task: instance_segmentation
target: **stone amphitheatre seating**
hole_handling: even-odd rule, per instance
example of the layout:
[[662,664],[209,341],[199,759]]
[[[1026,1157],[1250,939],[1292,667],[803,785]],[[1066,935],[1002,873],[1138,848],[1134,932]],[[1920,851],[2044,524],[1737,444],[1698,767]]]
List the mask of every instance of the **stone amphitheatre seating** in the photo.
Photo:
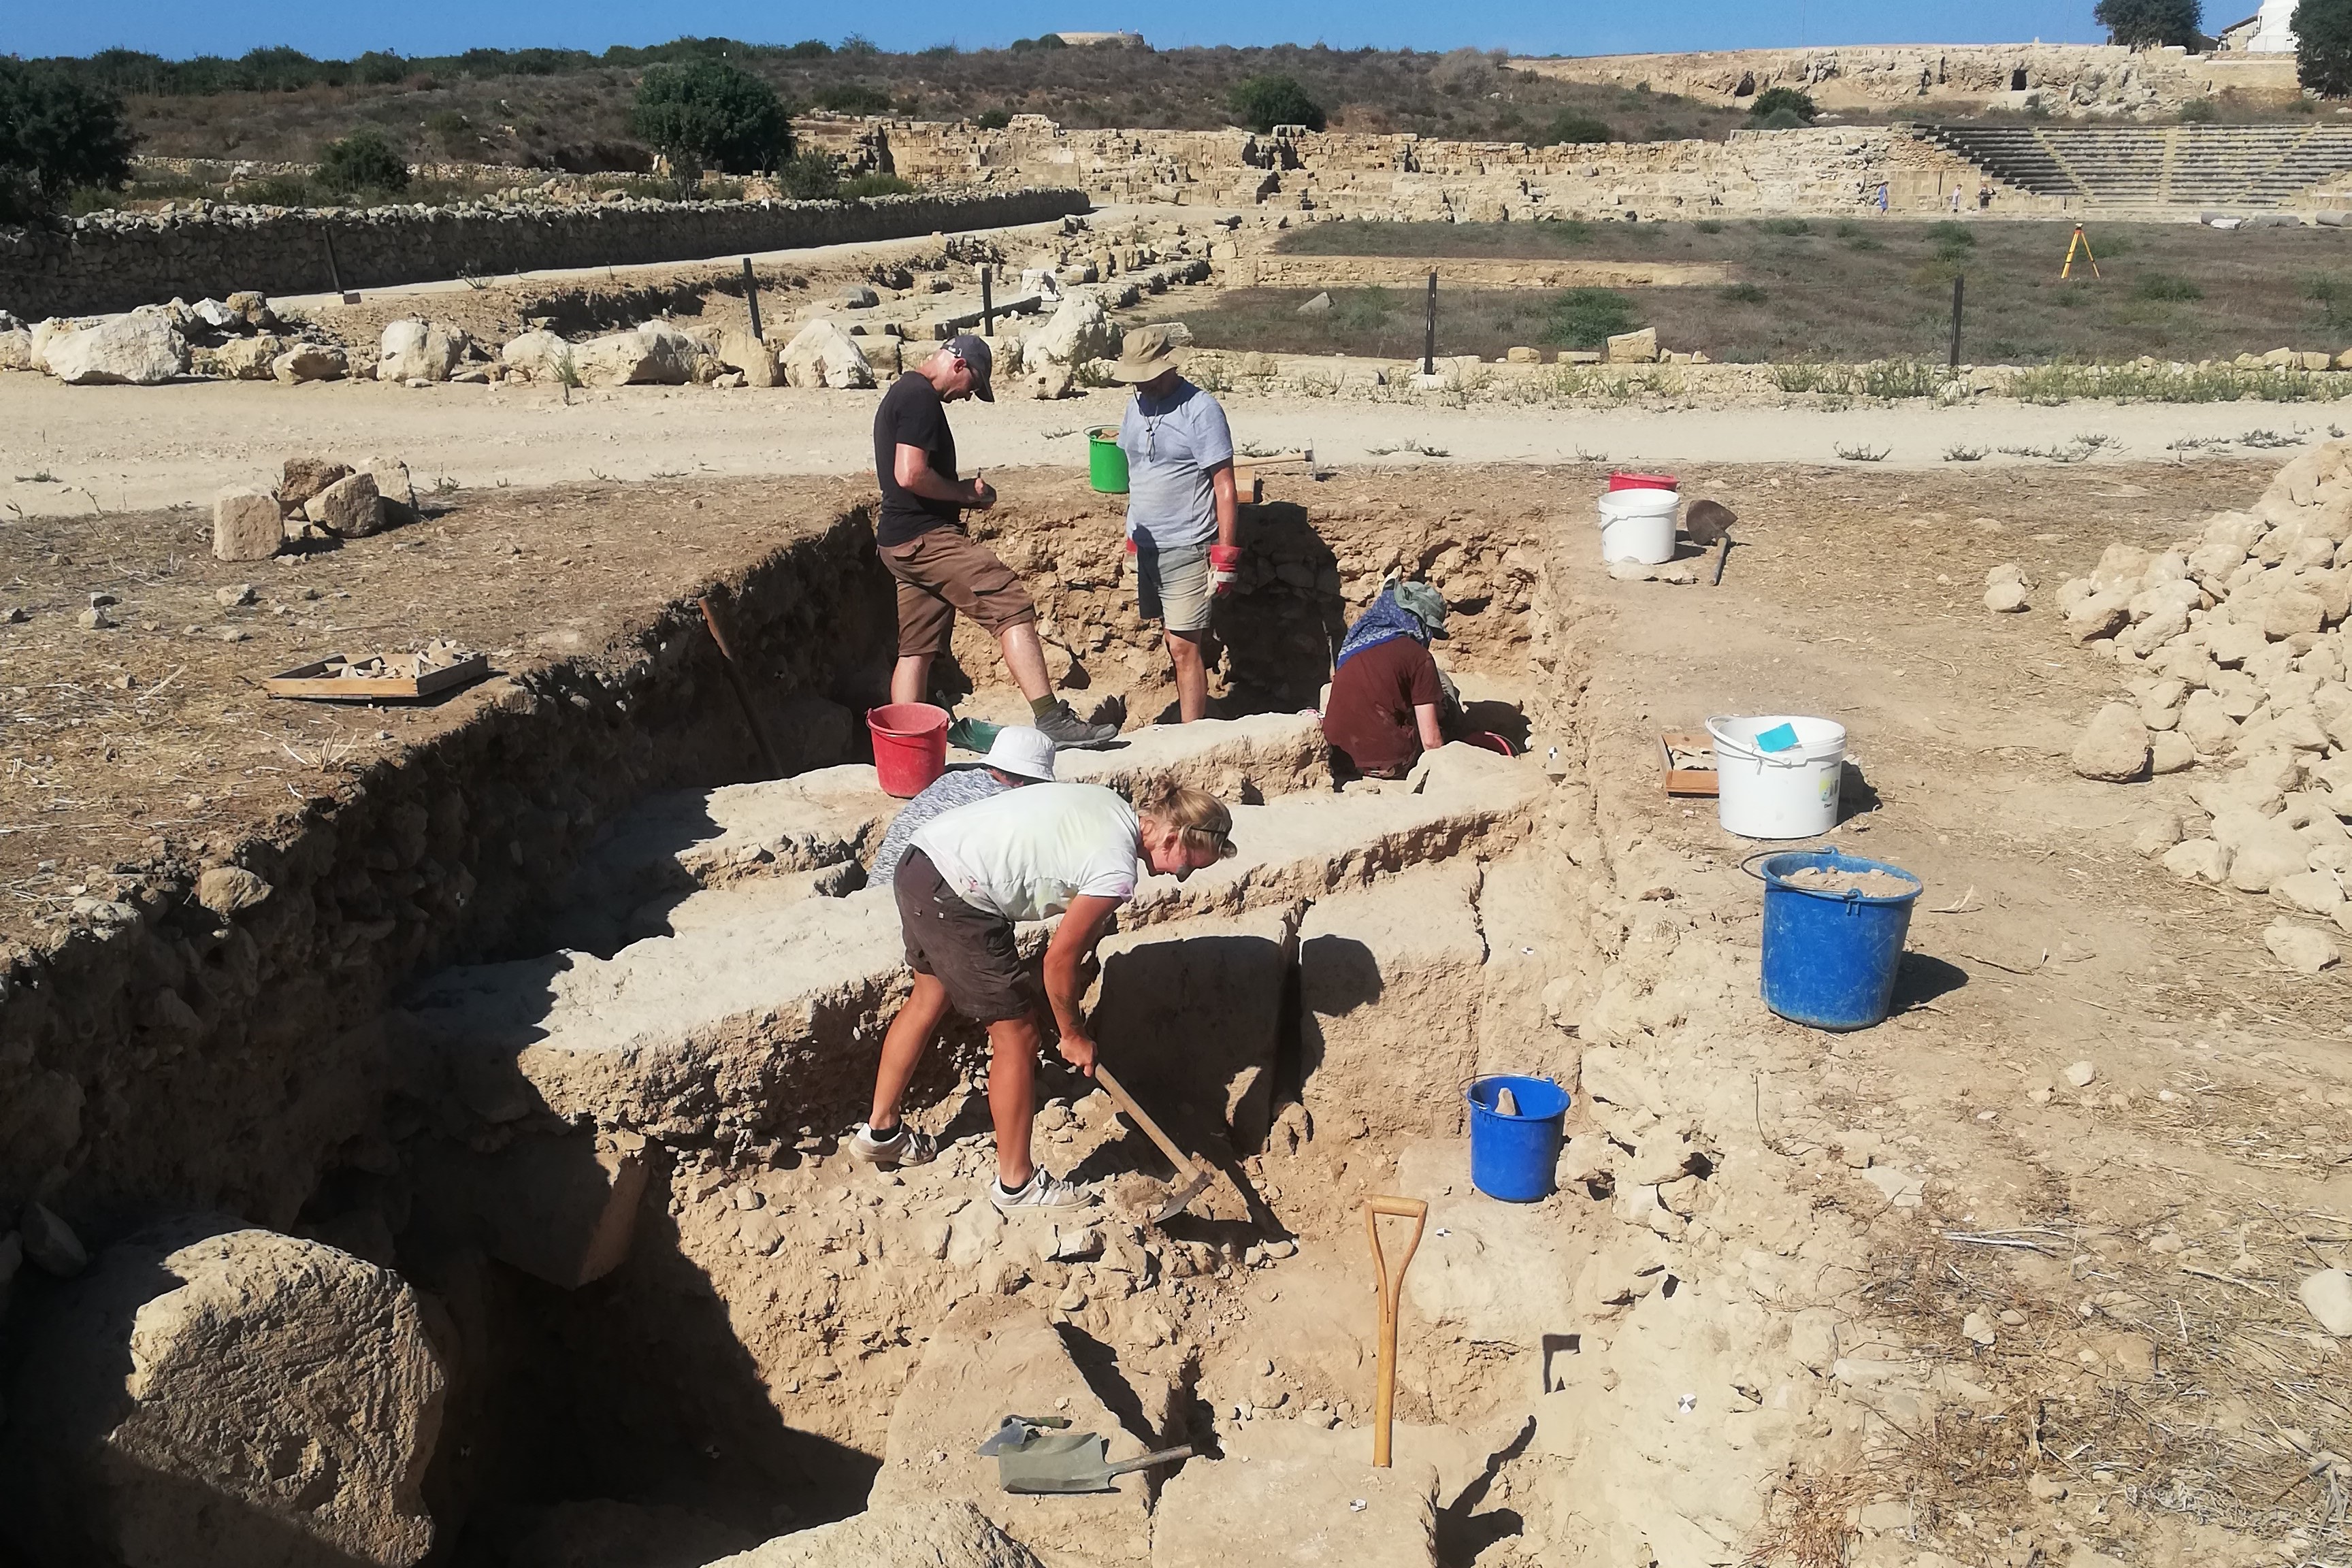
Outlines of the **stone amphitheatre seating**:
[[2067,127],[1974,124],[1919,127],[1917,134],[1931,143],[1965,158],[1998,180],[2033,194],[2115,207],[2275,207],[2326,178],[2352,171],[2352,127],[2331,125],[2203,125]]

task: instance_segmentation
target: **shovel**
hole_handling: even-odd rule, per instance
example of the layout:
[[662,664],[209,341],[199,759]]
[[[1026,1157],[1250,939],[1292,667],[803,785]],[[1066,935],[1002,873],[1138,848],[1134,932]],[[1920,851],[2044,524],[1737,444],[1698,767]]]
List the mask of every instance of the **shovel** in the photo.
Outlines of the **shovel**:
[[1001,1448],[996,1454],[1000,1483],[1005,1492],[1020,1494],[1062,1494],[1102,1492],[1112,1489],[1110,1482],[1116,1476],[1190,1458],[1194,1450],[1187,1445],[1111,1464],[1107,1461],[1105,1438],[1093,1433],[1041,1433],[1016,1447]]

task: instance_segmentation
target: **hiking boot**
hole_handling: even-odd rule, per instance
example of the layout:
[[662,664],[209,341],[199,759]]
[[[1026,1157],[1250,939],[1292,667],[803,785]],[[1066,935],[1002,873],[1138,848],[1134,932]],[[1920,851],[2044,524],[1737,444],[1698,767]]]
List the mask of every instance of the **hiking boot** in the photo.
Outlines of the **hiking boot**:
[[1032,721],[1033,726],[1047,736],[1058,749],[1097,749],[1117,740],[1119,731],[1116,725],[1092,723],[1080,720],[1066,701],[1057,701],[1050,710]]
[[902,1122],[887,1135],[877,1136],[862,1122],[846,1146],[852,1158],[859,1163],[883,1169],[925,1164],[936,1159],[938,1150],[934,1138]]
[[1088,1206],[1099,1201],[1093,1190],[1048,1174],[1041,1167],[1034,1169],[1029,1181],[1017,1190],[1006,1191],[998,1180],[988,1183],[990,1199],[1000,1211],[1009,1213],[1034,1210],[1057,1210]]

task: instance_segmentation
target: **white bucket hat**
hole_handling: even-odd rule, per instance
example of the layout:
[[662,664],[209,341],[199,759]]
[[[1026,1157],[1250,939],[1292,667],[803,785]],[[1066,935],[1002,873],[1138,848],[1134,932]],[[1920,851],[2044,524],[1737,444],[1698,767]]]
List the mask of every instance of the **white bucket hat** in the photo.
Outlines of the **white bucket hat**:
[[988,765],[1005,773],[1040,782],[1053,782],[1055,778],[1055,748],[1052,740],[1040,731],[1032,727],[1013,726],[1000,730],[986,756]]

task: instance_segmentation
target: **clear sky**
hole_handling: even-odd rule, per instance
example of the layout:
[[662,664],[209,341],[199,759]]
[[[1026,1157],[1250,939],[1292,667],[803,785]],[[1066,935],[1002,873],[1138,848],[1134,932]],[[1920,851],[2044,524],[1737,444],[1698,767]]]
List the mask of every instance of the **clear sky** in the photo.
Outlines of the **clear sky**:
[[[321,58],[344,58],[374,47],[411,54],[453,53],[472,47],[646,45],[690,33],[778,43],[860,32],[888,49],[1001,46],[1015,37],[1060,29],[1135,29],[1157,46],[1301,44],[1441,49],[1467,46],[1536,53],[1583,54],[1848,43],[2104,41],[2091,19],[2093,0],[1979,0],[1933,5],[1911,0],[1640,0],[1606,5],[1591,0],[1489,0],[1475,6],[1415,0],[1298,0],[1271,6],[1259,0],[1192,0],[1180,6],[1128,0],[1016,0],[982,11],[964,0],[901,0],[885,6],[677,0],[658,6],[595,0],[410,0],[394,5],[320,4],[318,0],[97,0],[79,5],[0,0],[0,52],[28,56],[84,53],[116,45],[181,58],[201,52],[234,56],[259,45],[289,45]],[[2206,16],[2212,28],[2239,18],[2235,10]]]

